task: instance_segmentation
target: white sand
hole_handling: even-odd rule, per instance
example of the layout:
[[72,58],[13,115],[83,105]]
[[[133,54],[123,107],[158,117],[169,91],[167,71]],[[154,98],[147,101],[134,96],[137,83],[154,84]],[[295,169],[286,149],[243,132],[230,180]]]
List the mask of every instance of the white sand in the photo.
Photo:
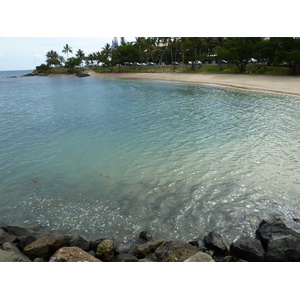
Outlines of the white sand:
[[300,77],[284,76],[255,75],[249,74],[197,74],[175,73],[103,73],[89,72],[92,77],[105,77],[128,78],[144,79],[181,82],[196,84],[213,85],[220,85],[235,88],[259,91],[279,93],[296,95],[300,96]]

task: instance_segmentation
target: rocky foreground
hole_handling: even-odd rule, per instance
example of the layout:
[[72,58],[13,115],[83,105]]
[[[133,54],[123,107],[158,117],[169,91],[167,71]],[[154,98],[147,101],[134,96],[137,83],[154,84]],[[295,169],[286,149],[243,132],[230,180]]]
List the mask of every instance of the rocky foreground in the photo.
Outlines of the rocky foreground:
[[130,246],[123,244],[116,245],[113,239],[105,237],[90,241],[78,235],[61,235],[41,234],[28,229],[16,226],[6,226],[0,228],[0,262],[123,262],[237,262],[241,261],[252,262],[291,262],[300,261],[300,233],[288,228],[280,219],[262,220],[257,230],[255,238],[247,237],[240,238],[227,247],[219,233],[211,232],[203,238],[203,241],[195,240],[188,242],[156,240],[153,231],[141,231],[136,245]]

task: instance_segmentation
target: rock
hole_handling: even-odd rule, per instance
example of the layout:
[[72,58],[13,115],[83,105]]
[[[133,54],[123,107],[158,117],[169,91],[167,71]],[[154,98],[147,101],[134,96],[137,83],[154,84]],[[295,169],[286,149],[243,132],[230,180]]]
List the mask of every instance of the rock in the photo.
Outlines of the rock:
[[79,72],[75,74],[77,77],[86,77],[91,75],[85,72]]
[[63,238],[64,241],[63,246],[68,247],[78,247],[87,252],[90,248],[90,243],[85,239],[82,236],[78,235],[67,235],[63,236]]
[[151,230],[146,230],[141,232],[140,231],[139,238],[140,238],[145,241],[150,241],[154,240],[154,232]]
[[230,245],[230,250],[231,254],[238,258],[243,259],[250,262],[258,262],[265,261],[265,252],[260,240],[251,238],[249,237],[242,237]]
[[32,260],[37,257],[41,257],[45,260],[48,261],[51,255],[53,255],[57,249],[58,250],[61,246],[62,242],[62,237],[51,235],[44,235],[35,241],[31,243],[26,246],[25,247],[23,251],[25,255],[26,255]]
[[223,240],[222,239],[221,235],[215,232],[210,232],[209,234],[204,237],[204,241],[205,245],[208,249],[212,249],[219,252],[224,253],[228,251],[228,250]]
[[111,240],[103,240],[98,246],[96,252],[96,257],[104,261],[110,261],[114,258],[115,254],[115,243]]
[[47,262],[42,258],[38,258],[40,257],[36,258],[32,261],[35,262]]
[[13,244],[9,242],[5,242],[0,248],[0,262],[31,262],[31,260],[26,256]]
[[185,262],[215,262],[213,258],[209,255],[208,254],[201,251],[198,252],[187,259],[183,261]]
[[130,246],[125,244],[119,244],[116,248],[116,252],[120,254],[126,254],[131,252],[132,250]]
[[259,227],[256,232],[257,237],[261,240],[266,252],[266,261],[289,262],[300,261],[300,234],[292,229],[287,227],[281,220],[276,219],[274,220],[263,220],[259,225]]
[[98,245],[105,240],[113,240],[112,238],[108,237],[102,237],[104,238],[99,238],[95,240],[89,242],[90,246],[90,250],[92,250],[96,252],[97,250]]
[[137,246],[137,248],[135,252],[136,256],[140,259],[145,257],[154,252],[158,247],[164,243],[164,241],[162,240],[155,240],[157,241],[150,242],[140,245]]
[[193,246],[188,243],[181,242],[167,241],[169,242],[165,242],[160,246],[156,249],[155,254],[157,258],[158,261],[163,262],[182,262],[198,252],[200,251],[197,247]]
[[28,230],[28,229],[17,226],[6,226],[2,228],[4,230],[8,233],[12,235],[14,235],[18,237],[23,236],[28,236],[33,234],[33,231]]
[[15,241],[14,242],[18,248],[19,248],[22,252],[24,248],[29,244],[33,242],[37,239],[34,235],[29,235],[27,236],[23,236],[17,237]]
[[137,262],[138,260],[138,258],[137,257],[130,254],[124,254],[126,253],[117,255],[115,259],[113,260],[116,262]]
[[12,235],[6,232],[5,230],[1,229],[0,230],[0,245],[1,245],[7,242],[14,242],[16,240],[16,236],[14,235]]
[[147,258],[142,258],[144,259],[139,259],[138,262],[153,262],[151,259]]
[[56,251],[54,255],[52,256],[51,257],[49,261],[52,262],[100,262],[100,260],[92,256],[80,248],[78,247],[63,247]]

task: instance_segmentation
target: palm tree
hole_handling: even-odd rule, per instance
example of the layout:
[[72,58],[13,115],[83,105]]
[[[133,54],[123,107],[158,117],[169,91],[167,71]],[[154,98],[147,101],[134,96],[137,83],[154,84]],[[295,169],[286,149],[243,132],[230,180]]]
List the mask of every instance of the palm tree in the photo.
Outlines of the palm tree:
[[73,53],[72,48],[68,46],[70,45],[66,44],[63,49],[62,52],[67,54],[67,60],[68,58],[68,53]]
[[76,57],[80,60],[81,64],[83,60],[85,56],[85,55],[83,51],[84,50],[79,49],[76,53]]
[[49,66],[53,65],[57,65],[60,64],[60,58],[57,52],[52,50],[51,50],[46,53],[46,59],[47,57],[46,61]]

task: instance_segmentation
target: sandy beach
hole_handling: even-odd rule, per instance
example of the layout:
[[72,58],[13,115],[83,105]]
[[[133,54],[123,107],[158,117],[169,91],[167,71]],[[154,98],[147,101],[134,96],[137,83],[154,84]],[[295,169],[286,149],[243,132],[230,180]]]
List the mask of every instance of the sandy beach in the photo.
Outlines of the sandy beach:
[[172,81],[192,84],[215,85],[228,87],[256,91],[278,93],[288,94],[300,96],[300,77],[282,76],[257,75],[247,74],[197,74],[175,73],[103,73],[89,72],[92,77],[108,77],[123,78],[142,79],[166,81]]

